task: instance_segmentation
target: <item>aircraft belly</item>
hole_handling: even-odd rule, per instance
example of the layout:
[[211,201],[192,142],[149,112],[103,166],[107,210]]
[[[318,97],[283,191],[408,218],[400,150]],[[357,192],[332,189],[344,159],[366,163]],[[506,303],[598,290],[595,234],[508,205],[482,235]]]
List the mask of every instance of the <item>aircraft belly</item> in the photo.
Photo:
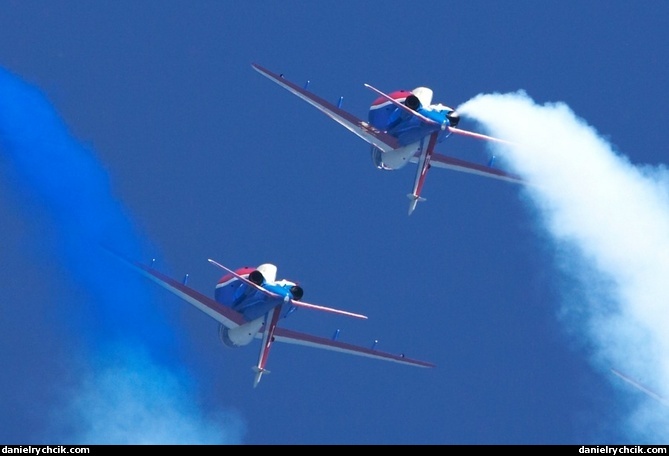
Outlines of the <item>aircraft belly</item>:
[[221,336],[222,341],[227,345],[233,347],[237,347],[247,345],[252,341],[262,326],[264,321],[264,317],[260,317],[245,324],[232,329],[223,329]]
[[246,320],[249,321],[262,317],[273,308],[284,301],[270,298],[265,298],[258,300],[254,300],[251,302],[245,302],[241,305],[237,307],[233,307],[233,309],[241,313]]
[[257,293],[257,291],[237,280],[225,286],[217,286],[215,292],[215,300],[223,305],[238,310],[238,305],[245,303],[252,302],[254,297]]
[[240,313],[246,321],[252,321],[262,316],[276,305],[276,301],[245,285],[236,282],[225,287],[220,287],[216,289],[215,298],[220,305],[228,307]]
[[399,169],[405,166],[415,154],[421,143],[416,142],[388,152],[383,152],[379,151],[373,153],[373,157],[375,164],[378,168],[393,170]]

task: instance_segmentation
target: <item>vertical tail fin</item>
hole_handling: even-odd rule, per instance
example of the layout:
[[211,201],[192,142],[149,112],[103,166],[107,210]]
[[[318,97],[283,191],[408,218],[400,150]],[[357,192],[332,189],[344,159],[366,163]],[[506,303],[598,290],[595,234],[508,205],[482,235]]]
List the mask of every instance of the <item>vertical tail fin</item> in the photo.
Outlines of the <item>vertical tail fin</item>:
[[257,386],[260,381],[263,374],[268,374],[271,372],[270,371],[263,368],[260,368],[256,366],[253,366],[253,369],[256,373],[254,380],[253,387],[257,387]]
[[412,193],[410,193],[406,196],[411,200],[408,213],[410,216],[414,210],[416,207],[418,202],[422,202],[427,200],[426,199]]

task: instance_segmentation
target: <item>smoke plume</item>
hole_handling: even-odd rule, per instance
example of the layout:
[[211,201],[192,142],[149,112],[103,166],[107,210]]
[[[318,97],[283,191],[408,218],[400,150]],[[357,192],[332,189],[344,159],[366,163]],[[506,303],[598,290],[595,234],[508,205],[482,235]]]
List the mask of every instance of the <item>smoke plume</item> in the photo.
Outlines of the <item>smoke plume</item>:
[[[3,427],[1,440],[12,444],[35,443],[101,444],[132,443],[238,443],[245,426],[233,412],[206,413],[198,406],[197,385],[179,362],[179,330],[159,303],[153,302],[149,284],[134,276],[99,246],[105,245],[136,260],[145,258],[151,244],[137,230],[122,203],[115,197],[109,177],[93,152],[76,140],[42,92],[0,67],[0,166],[16,211],[28,227],[26,255],[32,256],[36,264],[46,265],[69,292],[45,301],[30,299],[29,294],[20,302],[6,302],[3,309],[7,314],[28,312],[33,316],[30,329],[21,335],[21,343],[9,343],[9,339],[3,340],[2,364],[21,366],[12,378],[12,369],[3,379],[3,390],[17,392],[0,399]],[[38,360],[40,335],[56,332],[49,340],[58,342],[59,347],[48,346],[59,359],[42,361],[55,367],[47,372]],[[24,384],[35,385],[29,392],[21,393]],[[36,280],[31,286],[38,287],[47,280]],[[42,330],[35,326],[47,323]],[[11,337],[3,330],[3,338]]]
[[662,402],[622,385],[619,378],[611,374],[611,368],[623,372],[662,397],[669,397],[669,279],[669,174],[664,166],[636,166],[591,126],[572,112],[564,103],[538,105],[524,92],[505,94],[481,94],[459,108],[462,114],[480,123],[490,134],[515,142],[517,146],[494,146],[506,164],[528,181],[521,193],[549,242],[562,278],[561,316],[569,333],[579,340],[595,368],[611,379],[630,409],[622,425],[624,433],[642,443],[666,443],[669,432],[669,410]]

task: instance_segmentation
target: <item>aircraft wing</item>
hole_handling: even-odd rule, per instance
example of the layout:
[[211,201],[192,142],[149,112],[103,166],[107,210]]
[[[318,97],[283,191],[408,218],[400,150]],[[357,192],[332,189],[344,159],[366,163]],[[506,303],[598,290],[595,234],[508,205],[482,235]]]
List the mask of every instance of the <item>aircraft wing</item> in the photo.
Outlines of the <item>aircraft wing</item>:
[[[180,282],[175,280],[144,264],[129,260],[113,252],[109,251],[117,258],[141,274],[210,316],[228,328],[234,328],[246,323],[241,314],[221,304]],[[281,342],[307,346],[378,359],[409,365],[421,367],[434,367],[434,364],[405,357],[403,354],[393,354],[337,341],[337,340],[320,337],[281,328],[275,326],[271,342]],[[261,339],[266,336],[264,326],[254,337]]]
[[125,262],[131,267],[143,275],[167,290],[194,306],[216,320],[227,328],[234,328],[246,323],[246,322],[241,314],[229,308],[218,303],[214,300],[191,288],[163,274],[151,267],[143,264],[125,259],[116,255],[121,260]]
[[[451,169],[457,171],[470,173],[516,183],[526,183],[521,177],[492,167],[474,163],[437,153],[433,153],[431,157],[430,165],[435,167]],[[409,160],[413,163],[418,163],[420,156],[417,154]]]
[[[328,350],[382,360],[394,362],[402,364],[428,368],[435,367],[433,363],[408,358],[401,354],[393,354],[365,347],[358,346],[342,342],[335,340],[298,332],[291,330],[277,327],[274,332],[274,341],[313,347]],[[259,332],[257,337],[261,337],[264,330]]]
[[256,64],[252,64],[253,68],[260,73],[271,80],[294,94],[318,109],[329,117],[343,126],[370,144],[385,152],[393,150],[400,146],[396,138],[373,127],[373,126],[349,113],[289,81],[284,78],[283,75],[278,75]]
[[[183,284],[159,272],[153,268],[140,263],[124,260],[132,267],[145,276],[159,285],[188,302],[213,318],[228,328],[233,328],[246,323],[241,314],[216,302],[210,298]],[[401,354],[393,354],[337,341],[281,328],[276,326],[270,342],[281,342],[308,346],[389,361],[421,367],[435,367],[432,363],[407,358]],[[264,339],[266,330],[263,328],[257,333],[256,338]]]

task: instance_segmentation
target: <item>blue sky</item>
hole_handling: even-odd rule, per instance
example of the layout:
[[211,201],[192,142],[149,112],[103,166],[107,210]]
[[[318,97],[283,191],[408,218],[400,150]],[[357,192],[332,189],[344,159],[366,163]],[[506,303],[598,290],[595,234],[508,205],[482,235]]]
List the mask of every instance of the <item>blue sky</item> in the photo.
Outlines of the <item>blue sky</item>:
[[[669,6],[664,2],[459,2],[317,2],[60,2],[3,0],[0,24],[2,192],[3,317],[1,321],[0,440],[6,443],[460,444],[610,444],[667,443],[668,408],[610,371],[616,369],[663,396],[667,391],[666,345],[649,322],[666,320],[667,290],[659,285],[645,301],[633,299],[648,282],[640,279],[625,287],[621,278],[650,278],[662,272],[662,262],[643,262],[642,239],[657,240],[645,227],[663,227],[666,210],[665,145],[669,35],[665,32]],[[414,168],[384,173],[373,168],[366,143],[252,70],[253,61],[298,83],[310,80],[310,89],[364,119],[373,97],[364,82],[387,92],[428,85],[437,101],[467,111],[461,127],[530,141],[537,153],[497,150],[509,166],[548,185],[529,193],[511,184],[439,169],[430,171],[421,203],[411,217],[406,216]],[[295,346],[274,345],[267,367],[273,372],[251,388],[258,345],[232,350],[219,343],[215,321],[126,271],[92,247],[97,240],[113,244],[179,278],[188,272],[190,286],[210,295],[220,273],[205,260],[212,258],[231,268],[273,262],[280,276],[301,283],[307,301],[364,313],[368,322],[300,310],[281,324],[326,337],[341,328],[341,340],[376,347],[436,363],[436,369],[420,369]],[[438,151],[485,163],[491,151],[475,140],[451,137]],[[621,164],[622,176],[641,174],[640,192],[631,184],[624,198],[608,198],[630,182],[623,178],[601,188],[615,173],[601,163]],[[639,220],[655,199],[648,224],[617,229],[616,219]],[[526,93],[527,103],[497,95]],[[662,257],[664,239],[658,233],[657,252]]]

